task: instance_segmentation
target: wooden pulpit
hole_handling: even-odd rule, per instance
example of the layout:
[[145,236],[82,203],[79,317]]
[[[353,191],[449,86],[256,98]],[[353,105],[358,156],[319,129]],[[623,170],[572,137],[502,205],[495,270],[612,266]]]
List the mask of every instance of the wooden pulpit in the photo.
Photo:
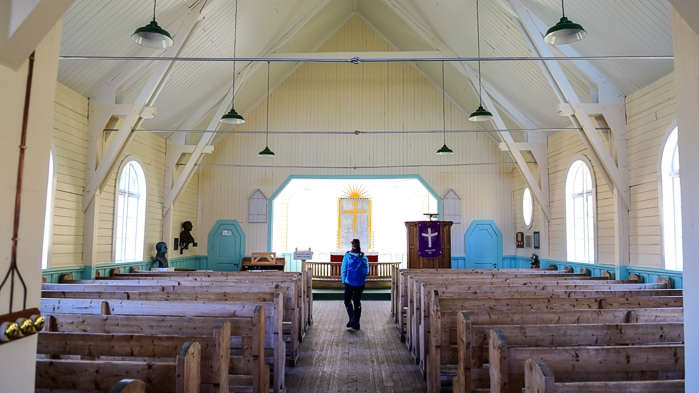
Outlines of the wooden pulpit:
[[442,250],[441,255],[435,258],[425,258],[420,256],[418,252],[419,237],[418,230],[418,221],[405,222],[407,233],[407,242],[408,246],[407,259],[407,264],[409,269],[429,268],[438,268],[451,269],[451,231],[452,221],[440,221],[441,246]]

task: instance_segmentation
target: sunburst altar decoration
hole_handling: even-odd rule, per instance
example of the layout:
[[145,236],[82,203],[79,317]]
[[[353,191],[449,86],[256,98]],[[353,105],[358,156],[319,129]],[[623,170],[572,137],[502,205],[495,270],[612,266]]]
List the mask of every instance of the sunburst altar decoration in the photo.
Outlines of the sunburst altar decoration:
[[370,198],[368,191],[361,185],[353,184],[346,187],[343,191],[341,198]]

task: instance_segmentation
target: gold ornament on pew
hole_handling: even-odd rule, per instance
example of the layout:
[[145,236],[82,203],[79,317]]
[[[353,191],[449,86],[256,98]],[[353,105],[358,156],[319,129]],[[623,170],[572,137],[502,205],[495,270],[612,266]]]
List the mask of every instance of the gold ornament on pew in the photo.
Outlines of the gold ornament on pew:
[[21,331],[19,326],[16,322],[8,321],[0,324],[0,331],[2,334],[0,341],[7,342],[21,337]]
[[32,334],[36,333],[36,331],[34,325],[30,319],[26,318],[19,318],[15,321],[19,326],[22,336],[28,336]]
[[29,317],[34,327],[36,333],[37,332],[42,331],[45,325],[45,319],[43,315],[33,315]]

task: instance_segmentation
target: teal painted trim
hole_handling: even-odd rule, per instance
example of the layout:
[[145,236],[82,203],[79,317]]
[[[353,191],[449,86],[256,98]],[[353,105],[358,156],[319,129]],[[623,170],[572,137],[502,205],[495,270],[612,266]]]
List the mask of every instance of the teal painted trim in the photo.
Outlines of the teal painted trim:
[[457,257],[452,256],[451,261],[451,268],[454,269],[465,269],[466,267],[466,260],[465,256],[461,256]]
[[63,275],[68,274],[72,274],[74,279],[83,279],[84,266],[72,266],[68,267],[52,268],[42,269],[42,277],[46,279],[47,283],[60,283]]
[[268,203],[267,242],[267,251],[271,251],[272,247],[273,226],[274,208],[274,201],[290,182],[296,179],[317,179],[321,180],[325,179],[336,180],[348,179],[355,180],[369,179],[373,180],[380,179],[414,179],[419,181],[428,192],[431,195],[437,200],[437,205],[440,221],[443,217],[443,206],[442,199],[430,185],[418,174],[406,174],[404,175],[290,175],[277,189],[270,197]]
[[627,273],[627,277],[631,274],[636,274],[642,277],[642,282],[652,283],[656,282],[658,278],[666,278],[670,280],[671,284],[671,288],[678,289],[683,289],[683,272],[681,271],[661,269],[630,266],[625,266]]
[[[95,266],[78,266],[43,269],[42,276],[46,278],[48,283],[59,283],[61,278],[65,274],[72,274],[74,280],[89,279],[95,279],[99,271],[99,277],[108,277],[112,274],[113,270],[118,268],[123,273],[128,273],[133,272],[136,267],[142,271],[148,271],[155,263],[151,260],[143,260],[145,261],[125,262],[103,264]],[[169,259],[168,263],[170,267],[203,270],[206,266],[207,256],[198,256],[189,256]]]

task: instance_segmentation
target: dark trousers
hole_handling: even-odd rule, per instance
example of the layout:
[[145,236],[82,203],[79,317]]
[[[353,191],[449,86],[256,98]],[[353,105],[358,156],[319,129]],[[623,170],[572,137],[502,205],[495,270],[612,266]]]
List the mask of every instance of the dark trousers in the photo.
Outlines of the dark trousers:
[[344,304],[348,310],[357,309],[361,309],[361,300],[362,294],[364,290],[364,285],[358,286],[354,286],[344,283]]

